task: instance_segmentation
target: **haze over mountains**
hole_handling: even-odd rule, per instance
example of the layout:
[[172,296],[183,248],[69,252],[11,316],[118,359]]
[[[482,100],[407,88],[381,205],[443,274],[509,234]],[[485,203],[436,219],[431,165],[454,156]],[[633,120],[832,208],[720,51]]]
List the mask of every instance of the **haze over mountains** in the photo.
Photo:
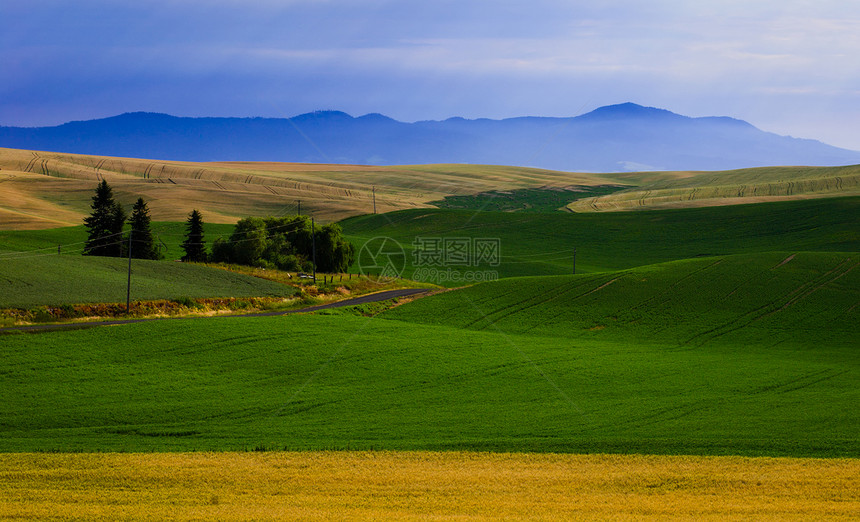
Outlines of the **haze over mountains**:
[[660,109],[628,103],[603,107],[581,116],[568,118],[524,117],[499,120],[451,118],[443,121],[400,122],[376,113],[355,118],[339,111],[320,111],[289,118],[189,118],[142,112],[39,128],[0,127],[0,147],[99,155],[187,161],[266,161],[386,165],[440,163],[496,164],[538,167],[557,170],[605,172],[644,170],[719,170],[772,165],[815,165],[819,166],[860,164],[860,152],[837,148],[818,141],[781,136],[760,130],[744,121],[725,117],[691,118]]

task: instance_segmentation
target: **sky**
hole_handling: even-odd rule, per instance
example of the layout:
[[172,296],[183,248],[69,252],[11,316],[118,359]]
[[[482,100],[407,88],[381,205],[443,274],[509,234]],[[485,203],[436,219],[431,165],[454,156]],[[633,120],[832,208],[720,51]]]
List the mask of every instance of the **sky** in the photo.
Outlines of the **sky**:
[[777,134],[814,139],[860,151],[860,2],[853,0],[442,0],[402,1],[380,0],[0,0],[0,121],[0,125],[44,126],[138,111],[162,112],[178,116],[288,117],[316,110],[340,110],[356,116],[378,112],[402,121],[435,120],[456,116],[494,119],[521,116],[575,116],[605,105],[628,102],[665,109],[688,116],[732,116]]

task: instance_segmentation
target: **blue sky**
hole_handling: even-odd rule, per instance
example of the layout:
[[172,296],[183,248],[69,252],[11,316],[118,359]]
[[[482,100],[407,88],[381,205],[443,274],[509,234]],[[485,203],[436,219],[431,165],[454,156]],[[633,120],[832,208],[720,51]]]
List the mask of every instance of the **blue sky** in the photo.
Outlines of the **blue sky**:
[[860,151],[860,2],[840,0],[614,0],[568,1],[446,0],[400,1],[376,0],[154,0],[129,2],[100,0],[2,0],[0,10],[5,29],[0,35],[0,125],[51,125],[141,110],[185,116],[255,116],[286,117],[318,109],[337,109],[357,116],[376,111],[406,122],[455,116],[499,118],[527,115],[574,116],[604,105],[630,101],[691,116],[732,116],[779,134],[816,139]]

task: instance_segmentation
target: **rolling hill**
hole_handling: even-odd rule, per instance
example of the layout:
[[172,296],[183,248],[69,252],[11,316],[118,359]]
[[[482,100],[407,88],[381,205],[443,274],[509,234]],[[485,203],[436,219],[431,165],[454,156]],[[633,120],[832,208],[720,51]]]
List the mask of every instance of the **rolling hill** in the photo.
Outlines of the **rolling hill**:
[[822,347],[852,349],[856,347],[856,326],[860,316],[860,256],[855,253],[819,253],[799,252],[710,257],[644,266],[622,271],[572,276],[510,278],[481,284],[444,293],[384,312],[382,317],[424,324],[451,326],[464,329],[557,337],[572,340],[591,338],[616,340],[631,343],[663,343],[692,349],[711,344]]
[[163,114],[131,113],[98,120],[71,122],[56,127],[28,128],[0,127],[0,146],[4,147],[107,156],[139,157],[163,160],[199,161],[262,161],[372,165],[459,163],[515,165],[567,171],[718,170],[777,165],[839,165],[860,163],[860,152],[835,148],[816,141],[780,136],[762,131],[741,120],[723,117],[690,118],[659,109],[628,103],[600,108],[573,118],[524,117],[501,120],[452,118],[442,121],[400,122],[376,113],[356,118],[338,111],[321,111],[288,118],[181,118]]
[[490,165],[448,165],[370,166],[238,162],[206,163],[172,162],[0,149],[0,230],[51,228],[79,224],[88,213],[94,188],[100,179],[109,180],[119,201],[129,205],[140,196],[146,198],[155,220],[182,221],[194,207],[204,213],[205,222],[232,223],[249,215],[283,215],[298,212],[311,213],[320,221],[334,221],[357,215],[373,213],[375,200],[377,212],[436,207],[535,212],[554,212],[560,208],[581,212],[729,205],[770,201],[860,195],[860,167],[777,167],[720,172],[645,172],[621,174],[576,173]]
[[[376,246],[383,246],[373,238],[391,238],[392,263],[408,278],[444,278],[438,283],[448,286],[460,286],[466,282],[459,274],[493,272],[502,277],[571,274],[573,269],[573,249],[577,251],[577,273],[610,271],[669,261],[720,255],[780,251],[854,252],[860,250],[860,197],[844,197],[715,207],[628,212],[570,214],[558,213],[529,214],[426,209],[354,217],[341,222],[344,232],[359,250],[358,263],[366,267]],[[499,243],[498,265],[471,255],[468,263],[432,263],[416,258],[416,238],[493,239]]]
[[388,167],[240,162],[216,163],[168,162],[0,149],[0,230],[47,228],[80,224],[88,213],[93,191],[99,180],[104,179],[110,183],[119,202],[130,204],[140,195],[147,200],[154,219],[165,221],[182,221],[194,207],[202,212],[207,223],[232,223],[249,215],[283,215],[302,211],[324,221],[334,221],[345,217],[373,212],[375,203],[378,212],[429,206],[429,202],[443,199],[447,196],[530,187],[576,187],[579,191],[571,197],[588,195],[588,187],[614,183],[602,176],[500,166],[438,165]]
[[4,362],[0,383],[8,398],[0,403],[0,451],[98,451],[375,449],[858,457],[856,324],[858,305],[855,255],[796,253],[724,257],[662,264],[609,274],[514,279],[450,292],[403,305],[372,319],[339,311],[287,317],[185,319],[65,332],[3,336],[0,346]]

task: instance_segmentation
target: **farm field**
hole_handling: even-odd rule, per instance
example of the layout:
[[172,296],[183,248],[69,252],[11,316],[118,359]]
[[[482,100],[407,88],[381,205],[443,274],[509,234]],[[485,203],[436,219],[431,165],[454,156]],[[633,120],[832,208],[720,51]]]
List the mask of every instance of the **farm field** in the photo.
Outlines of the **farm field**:
[[424,520],[428,518],[545,520],[550,519],[604,520],[681,519],[722,521],[728,519],[783,520],[852,520],[860,508],[860,462],[848,459],[773,459],[769,458],[406,452],[269,452],[265,453],[105,454],[0,454],[0,518],[196,520],[369,519]]
[[[0,259],[14,257],[19,257],[14,253],[23,252],[30,252],[24,255],[49,255],[57,252],[57,247],[62,246],[61,251],[63,255],[80,255],[87,237],[87,229],[82,224],[76,226],[29,230],[0,230]],[[152,222],[151,227],[155,240],[166,260],[179,260],[184,253],[180,246],[184,239],[186,231],[186,222]],[[228,238],[234,228],[232,224],[204,223],[204,234],[208,246],[218,237]]]
[[566,208],[577,212],[670,208],[683,208],[732,204],[757,203],[790,199],[800,199],[846,195],[860,195],[860,165],[839,167],[768,167],[716,172],[690,172],[686,176],[681,173],[648,180],[642,180],[642,174],[620,175],[616,178],[619,184],[629,184],[637,186],[626,191],[586,198],[571,202]]
[[476,285],[429,297],[383,313],[380,317],[473,330],[526,334],[561,338],[568,340],[609,338],[635,345],[655,341],[692,349],[717,341],[737,346],[760,345],[825,345],[853,352],[857,345],[857,325],[860,321],[860,256],[856,253],[814,253],[803,252],[735,255],[684,260],[618,271],[572,276],[510,278]]
[[[834,457],[858,457],[860,418],[854,406],[860,399],[856,383],[857,263],[847,254],[765,254],[664,264],[618,273],[619,281],[608,286],[599,274],[490,283],[418,300],[372,318],[354,316],[342,310],[290,317],[186,319],[76,331],[2,336],[0,344],[6,363],[0,381],[9,398],[0,408],[0,451],[143,451],[376,449]],[[584,294],[582,300],[553,315],[539,311],[564,295]],[[577,317],[592,298],[605,292],[607,303],[584,320]],[[715,307],[713,314],[703,312],[726,293],[733,293],[740,306]],[[626,301],[640,307],[612,324],[613,308]],[[470,324],[472,304],[496,322]],[[557,293],[547,298],[541,290],[557,281]],[[744,288],[744,283],[761,279],[764,270],[771,280]],[[545,318],[546,331],[533,326]]]
[[581,174],[505,166],[433,165],[382,167],[368,166],[238,162],[198,163],[103,157],[0,148],[0,222],[5,229],[29,229],[52,228],[79,224],[88,212],[92,192],[100,179],[110,182],[118,202],[129,204],[141,196],[148,201],[154,219],[164,221],[182,221],[194,207],[202,212],[206,221],[214,223],[233,223],[252,212],[258,215],[296,214],[300,200],[303,215],[313,213],[320,222],[373,212],[374,192],[378,212],[429,206],[428,202],[442,199],[447,196],[532,187],[607,184],[607,180],[600,174]]
[[[51,229],[20,231],[0,231],[0,308],[23,308],[44,305],[53,306],[92,303],[125,303],[128,263],[127,259],[81,256],[87,233],[83,226]],[[188,298],[240,297],[287,297],[296,293],[294,288],[261,279],[202,266],[171,262],[183,255],[180,246],[184,236],[184,223],[168,222],[155,222],[152,229],[166,259],[162,261],[132,260],[132,300],[146,300]],[[209,243],[221,234],[229,235],[232,225],[206,224],[206,236]]]
[[[246,306],[283,307],[287,298],[293,306],[299,299],[290,299],[301,290],[311,293],[301,296],[317,302],[399,288],[429,287],[406,280],[389,281],[383,284],[346,274],[322,274],[315,285],[282,271],[236,265],[229,266],[176,263],[172,261],[183,255],[180,245],[185,233],[185,223],[155,222],[152,230],[166,258],[160,261],[132,260],[132,315],[163,315],[177,307],[159,302],[170,299],[188,303],[197,298],[208,302],[192,304],[194,314]],[[0,231],[0,325],[26,319],[21,313],[34,306],[25,316],[41,315],[40,321],[52,320],[44,314],[47,307],[56,316],[59,308],[71,305],[95,305],[81,307],[72,317],[93,316],[102,313],[113,315],[111,305],[118,303],[125,309],[128,259],[81,256],[86,234],[84,226],[53,229],[18,231]],[[234,225],[209,223],[204,227],[208,244],[220,236],[229,237]],[[59,315],[63,319],[71,318],[67,310]],[[253,298],[252,302],[242,298]]]
[[[92,191],[100,179],[109,181],[119,202],[129,205],[140,195],[149,202],[154,220],[180,221],[195,207],[202,212],[209,223],[232,223],[247,215],[250,208],[258,215],[283,215],[297,212],[300,200],[304,214],[313,213],[319,221],[328,222],[373,212],[375,199],[377,212],[433,207],[439,201],[445,206],[507,210],[567,208],[576,212],[671,207],[706,207],[771,201],[860,195],[860,166],[836,167],[778,167],[719,172],[574,173],[516,167],[484,165],[420,165],[383,167],[371,166],[236,162],[199,163],[91,156],[0,148],[0,221],[3,229],[38,229],[77,225],[88,212]],[[514,203],[499,206],[499,199],[486,196],[513,191]],[[573,190],[566,200],[553,198],[561,188]],[[596,191],[595,196],[583,198],[583,191]],[[540,188],[555,189],[550,191],[528,192]],[[599,195],[611,186],[612,194]]]
[[[828,200],[795,201],[714,208],[656,211],[647,213],[547,214],[479,213],[461,210],[436,210],[408,211],[355,218],[342,222],[346,234],[359,250],[354,272],[365,270],[362,246],[374,237],[392,237],[402,248],[403,276],[445,286],[462,286],[462,278],[452,277],[471,270],[491,271],[500,277],[571,274],[573,246],[577,248],[577,270],[578,274],[622,269],[680,259],[778,250],[803,251],[860,251],[860,198],[840,198]],[[83,226],[41,230],[0,231],[0,261],[4,266],[0,287],[0,308],[124,301],[127,263],[119,259],[98,259],[79,256],[87,234]],[[289,295],[290,289],[276,287],[270,283],[168,261],[181,257],[180,244],[184,236],[184,222],[155,222],[152,230],[165,249],[166,262],[134,262],[134,299],[171,299],[179,297],[204,297]],[[416,265],[413,246],[416,237],[495,238],[499,243],[499,265],[437,267]],[[206,238],[210,244],[217,236],[229,236],[233,225],[206,223]],[[58,245],[62,245],[61,255],[56,255]]]
[[[819,251],[860,252],[860,198],[853,197],[708,208],[665,210],[642,212],[576,214],[532,214],[477,212],[464,210],[415,210],[356,217],[341,222],[345,235],[359,247],[374,238],[390,237],[402,248],[403,276],[418,279],[436,269],[444,279],[430,281],[447,286],[462,286],[463,278],[446,278],[449,270],[456,275],[471,271],[494,271],[501,277],[571,274],[573,267],[573,248],[577,250],[577,273],[609,271],[681,259],[732,254],[778,251]],[[474,266],[451,264],[444,266],[416,263],[414,243],[419,238],[491,238],[499,242],[499,265],[482,262]]]
[[[77,255],[44,256],[2,259],[3,268],[0,274],[0,308],[23,308],[45,305],[53,306],[92,303],[124,303],[126,298],[128,261],[120,258],[88,257]],[[188,298],[243,297],[289,297],[297,293],[293,287],[249,276],[198,265],[160,261],[132,260],[132,300],[150,300]]]
[[[414,246],[418,237],[499,240],[499,263],[452,267],[453,272],[493,270],[503,279],[448,291],[389,308],[379,305],[281,317],[219,317],[171,320],[54,332],[0,334],[0,390],[0,517],[125,516],[172,518],[264,519],[279,516],[400,518],[438,515],[465,518],[662,518],[849,519],[856,510],[860,439],[857,333],[860,306],[860,197],[812,198],[746,205],[628,212],[592,212],[624,205],[596,202],[589,213],[555,212],[555,191],[536,191],[548,173],[460,166],[408,167],[429,180],[475,175],[474,196],[436,190],[432,197],[466,209],[433,209],[399,191],[400,212],[352,217],[340,223],[357,249],[374,237],[391,238],[403,247],[404,276],[413,278],[420,267]],[[83,226],[22,230],[64,221],[41,206],[0,233],[0,306],[24,307],[124,300],[126,260],[84,257],[75,252],[85,238]],[[134,261],[132,300],[215,296],[291,298],[296,289],[259,278],[168,261],[178,256],[187,209],[163,199],[178,212],[153,225],[169,259],[157,262]],[[107,158],[68,178],[48,176],[59,161],[44,163],[46,174],[12,174],[18,182],[87,182],[79,207],[69,198],[69,212],[85,214],[95,177],[121,175],[161,189],[228,182],[214,177],[248,167],[247,175],[292,180],[284,165],[222,165],[200,172],[174,167],[190,177],[163,183]],[[230,232],[236,217],[223,208],[207,219],[207,242]],[[676,179],[700,179],[696,173],[639,173],[635,182],[672,185]],[[477,212],[499,200],[490,189],[508,193],[519,212]],[[606,175],[582,184],[632,183],[633,177]],[[411,190],[406,176],[397,189],[376,187],[379,204],[387,191]],[[459,288],[461,279],[428,281]],[[229,204],[254,204],[231,193]],[[577,248],[577,275],[572,275],[572,248]],[[510,186],[491,185],[520,175]],[[361,171],[345,167],[343,180]]]

